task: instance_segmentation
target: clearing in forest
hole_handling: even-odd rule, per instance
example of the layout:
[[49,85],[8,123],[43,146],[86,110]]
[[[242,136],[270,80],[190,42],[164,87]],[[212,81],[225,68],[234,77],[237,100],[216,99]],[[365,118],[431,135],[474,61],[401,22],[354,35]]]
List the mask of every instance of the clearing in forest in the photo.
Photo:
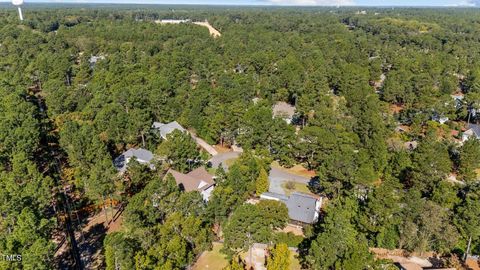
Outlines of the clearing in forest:
[[[197,25],[205,27],[209,30],[210,35],[211,35],[215,38],[216,38],[221,36],[221,33],[216,29],[206,20],[203,22],[192,22],[194,24]],[[160,24],[175,24],[190,23],[191,21],[189,19],[185,20],[178,20],[167,19],[163,20],[155,20],[155,23]]]
[[194,24],[206,27],[208,28],[210,35],[211,35],[215,38],[222,36],[221,35],[221,33],[216,29],[207,21],[203,22],[193,22]]

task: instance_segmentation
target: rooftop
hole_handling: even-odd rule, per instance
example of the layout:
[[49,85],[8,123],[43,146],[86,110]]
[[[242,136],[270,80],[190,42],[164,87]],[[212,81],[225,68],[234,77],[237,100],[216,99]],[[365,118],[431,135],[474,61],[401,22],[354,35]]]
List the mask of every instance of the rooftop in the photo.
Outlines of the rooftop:
[[311,195],[298,192],[294,192],[289,196],[284,195],[270,192],[266,192],[261,194],[261,198],[266,199],[281,201],[285,203],[288,209],[289,217],[293,220],[298,221],[309,224],[313,223],[316,221],[319,209],[317,203],[319,199]]
[[207,172],[203,166],[194,170],[189,173],[185,174],[172,169],[168,170],[167,175],[170,174],[174,177],[177,184],[183,188],[186,192],[195,191],[202,191],[206,189],[214,184],[213,175]]
[[285,102],[277,102],[273,107],[273,115],[276,116],[283,117],[287,116],[287,118],[292,118],[295,112],[295,107]]
[[290,218],[294,220],[299,221],[306,223],[312,223],[316,220],[317,209],[316,205],[317,203],[317,199],[311,196],[302,193],[294,192],[289,197],[286,203],[289,213]]
[[128,163],[132,157],[135,157],[138,162],[146,164],[150,163],[150,161],[154,158],[153,153],[147,150],[142,148],[134,149],[133,148],[128,150],[114,160],[114,165],[119,171],[123,171],[125,170]]
[[160,134],[160,136],[164,139],[166,139],[168,134],[169,134],[175,130],[180,130],[181,132],[185,132],[186,130],[176,121],[174,121],[166,124],[158,122],[154,122],[152,126],[154,128],[159,130]]
[[470,130],[474,133],[471,135],[475,134],[476,137],[480,139],[480,125],[478,124],[469,124],[468,126],[469,130]]

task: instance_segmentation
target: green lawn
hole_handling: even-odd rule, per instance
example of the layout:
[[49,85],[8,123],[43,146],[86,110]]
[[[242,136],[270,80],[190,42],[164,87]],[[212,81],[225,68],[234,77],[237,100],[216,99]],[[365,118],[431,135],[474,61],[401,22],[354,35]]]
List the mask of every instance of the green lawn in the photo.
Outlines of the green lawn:
[[207,251],[203,253],[194,265],[193,264],[192,270],[221,270],[228,265],[228,262],[220,251],[221,247],[222,249],[222,244],[218,243],[213,243],[213,248],[211,251]]
[[206,168],[207,172],[208,172],[213,175],[217,174],[216,173],[216,168],[210,167],[211,168]]
[[[204,252],[193,266],[191,270],[221,270],[227,266],[228,262],[220,251],[223,246],[221,243],[213,243],[213,250]],[[298,259],[296,258],[297,254],[292,252],[290,253],[291,260],[290,270],[302,270]],[[239,255],[243,258],[249,255],[247,252],[243,252]]]
[[285,186],[287,186],[287,183],[286,182],[282,184],[282,187],[285,192],[286,195],[290,195],[291,193],[295,191],[310,194],[312,194],[313,193],[309,190],[307,185],[306,184],[294,182],[294,187],[293,189],[289,189]]

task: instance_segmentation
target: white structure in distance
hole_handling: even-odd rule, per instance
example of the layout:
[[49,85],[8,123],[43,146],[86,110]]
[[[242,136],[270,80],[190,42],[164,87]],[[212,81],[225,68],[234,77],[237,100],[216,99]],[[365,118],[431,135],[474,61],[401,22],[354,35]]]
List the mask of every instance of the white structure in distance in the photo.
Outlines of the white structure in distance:
[[19,17],[22,22],[23,20],[23,16],[21,8],[21,5],[25,2],[22,0],[12,0],[12,4],[18,7]]

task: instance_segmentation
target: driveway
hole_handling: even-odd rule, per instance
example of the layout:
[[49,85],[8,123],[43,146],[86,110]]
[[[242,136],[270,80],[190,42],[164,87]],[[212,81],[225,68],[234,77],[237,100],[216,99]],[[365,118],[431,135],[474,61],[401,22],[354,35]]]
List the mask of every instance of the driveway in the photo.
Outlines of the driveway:
[[218,168],[219,165],[222,164],[222,166],[225,170],[226,171],[228,170],[228,166],[226,165],[226,161],[232,159],[238,158],[240,156],[241,152],[227,152],[225,153],[220,153],[216,155],[213,156],[210,160],[211,163],[213,168]]
[[300,183],[307,184],[310,182],[310,178],[300,176],[286,172],[278,168],[272,167],[270,171],[269,178],[270,185],[269,187],[269,191],[272,192],[280,194],[285,194],[285,192],[283,188],[282,189],[282,184],[291,181]]
[[218,154],[214,147],[213,147],[201,138],[197,137],[192,134],[192,138],[196,141],[196,143],[211,155],[214,156]]

